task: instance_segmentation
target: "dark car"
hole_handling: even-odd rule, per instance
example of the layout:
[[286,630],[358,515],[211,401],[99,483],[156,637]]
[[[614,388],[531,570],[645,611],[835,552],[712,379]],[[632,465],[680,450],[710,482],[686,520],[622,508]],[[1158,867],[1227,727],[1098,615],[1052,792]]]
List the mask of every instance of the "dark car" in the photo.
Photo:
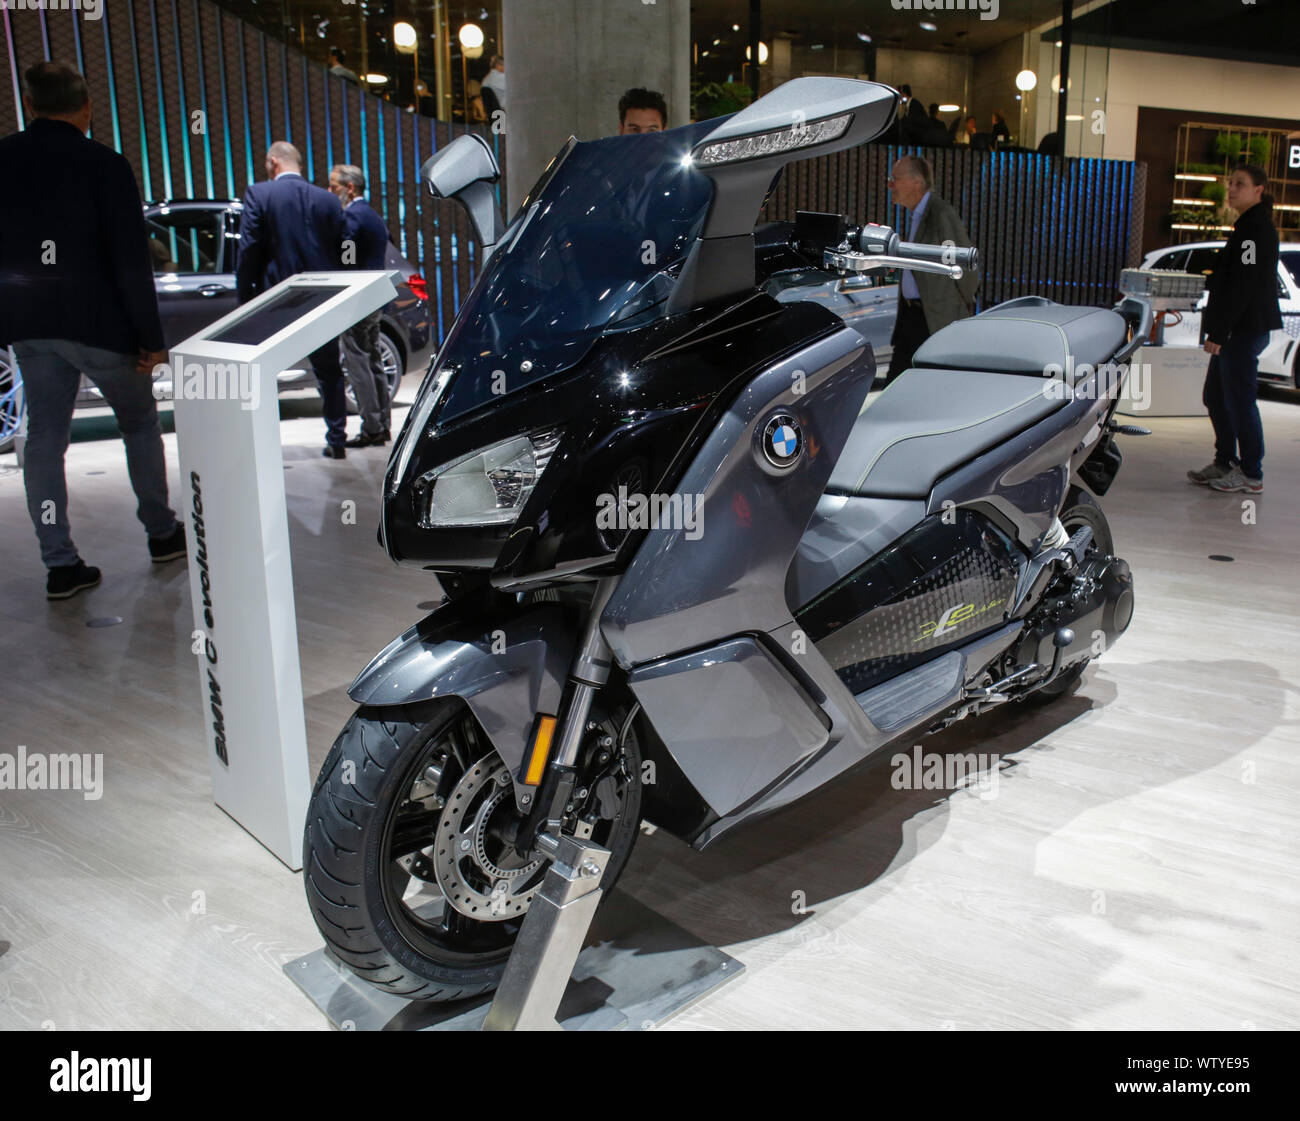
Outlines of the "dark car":
[[[166,344],[168,349],[234,309],[237,303],[235,277],[242,203],[230,200],[188,200],[145,204],[145,218],[154,265],[156,288]],[[403,275],[396,298],[383,309],[379,343],[391,389],[395,389],[403,374],[410,368],[423,369],[429,359],[434,341],[425,280],[415,265],[404,258],[390,241],[385,264]],[[304,359],[304,368],[280,372],[278,379],[279,390],[314,388],[317,382]],[[103,404],[102,394],[84,378],[78,397],[78,407]],[[169,396],[169,387],[158,386],[159,397]],[[349,408],[354,408],[350,386],[348,390]]]

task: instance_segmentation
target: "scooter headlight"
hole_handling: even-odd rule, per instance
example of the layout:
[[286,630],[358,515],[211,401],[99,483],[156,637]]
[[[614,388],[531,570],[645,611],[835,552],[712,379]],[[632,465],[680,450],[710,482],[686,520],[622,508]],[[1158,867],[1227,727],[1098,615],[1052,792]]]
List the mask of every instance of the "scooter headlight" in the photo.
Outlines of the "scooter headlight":
[[430,470],[417,479],[414,490],[419,524],[428,529],[512,524],[518,517],[533,491],[560,440],[561,431],[552,429],[512,438]]

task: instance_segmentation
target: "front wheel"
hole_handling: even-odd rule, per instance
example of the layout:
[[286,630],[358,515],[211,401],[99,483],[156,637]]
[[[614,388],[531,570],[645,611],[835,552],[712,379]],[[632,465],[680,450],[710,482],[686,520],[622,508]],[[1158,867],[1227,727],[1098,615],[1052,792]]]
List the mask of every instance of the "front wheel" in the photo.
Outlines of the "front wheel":
[[[309,807],[304,842],[304,885],[313,917],[330,951],[362,978],[387,991],[407,998],[446,1001],[490,992],[499,983],[529,905],[546,872],[547,862],[520,856],[508,841],[518,819],[509,773],[463,702],[441,700],[413,706],[359,709],[340,733],[322,767]],[[621,872],[638,834],[640,803],[640,755],[631,720],[618,713],[598,723],[564,828],[612,850],[602,885],[608,891]]]

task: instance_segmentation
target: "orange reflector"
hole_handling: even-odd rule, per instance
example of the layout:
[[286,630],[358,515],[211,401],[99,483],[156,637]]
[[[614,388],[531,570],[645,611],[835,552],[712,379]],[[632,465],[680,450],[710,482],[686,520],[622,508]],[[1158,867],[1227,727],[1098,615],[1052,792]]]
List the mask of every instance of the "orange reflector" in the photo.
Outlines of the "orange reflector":
[[555,716],[543,715],[539,714],[535,730],[532,749],[524,781],[525,785],[537,785],[541,780],[547,764],[557,720]]

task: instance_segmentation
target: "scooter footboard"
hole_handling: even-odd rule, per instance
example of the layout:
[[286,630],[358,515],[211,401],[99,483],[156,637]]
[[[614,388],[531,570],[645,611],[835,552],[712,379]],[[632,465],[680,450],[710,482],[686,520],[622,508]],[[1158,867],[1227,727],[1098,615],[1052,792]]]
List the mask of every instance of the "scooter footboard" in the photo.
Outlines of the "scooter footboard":
[[453,696],[464,701],[507,766],[519,789],[528,739],[538,712],[557,713],[574,646],[576,627],[572,612],[557,604],[536,604],[511,613],[486,614],[477,602],[472,606],[447,604],[390,642],[358,676],[347,691],[352,701],[369,706],[397,706]]

